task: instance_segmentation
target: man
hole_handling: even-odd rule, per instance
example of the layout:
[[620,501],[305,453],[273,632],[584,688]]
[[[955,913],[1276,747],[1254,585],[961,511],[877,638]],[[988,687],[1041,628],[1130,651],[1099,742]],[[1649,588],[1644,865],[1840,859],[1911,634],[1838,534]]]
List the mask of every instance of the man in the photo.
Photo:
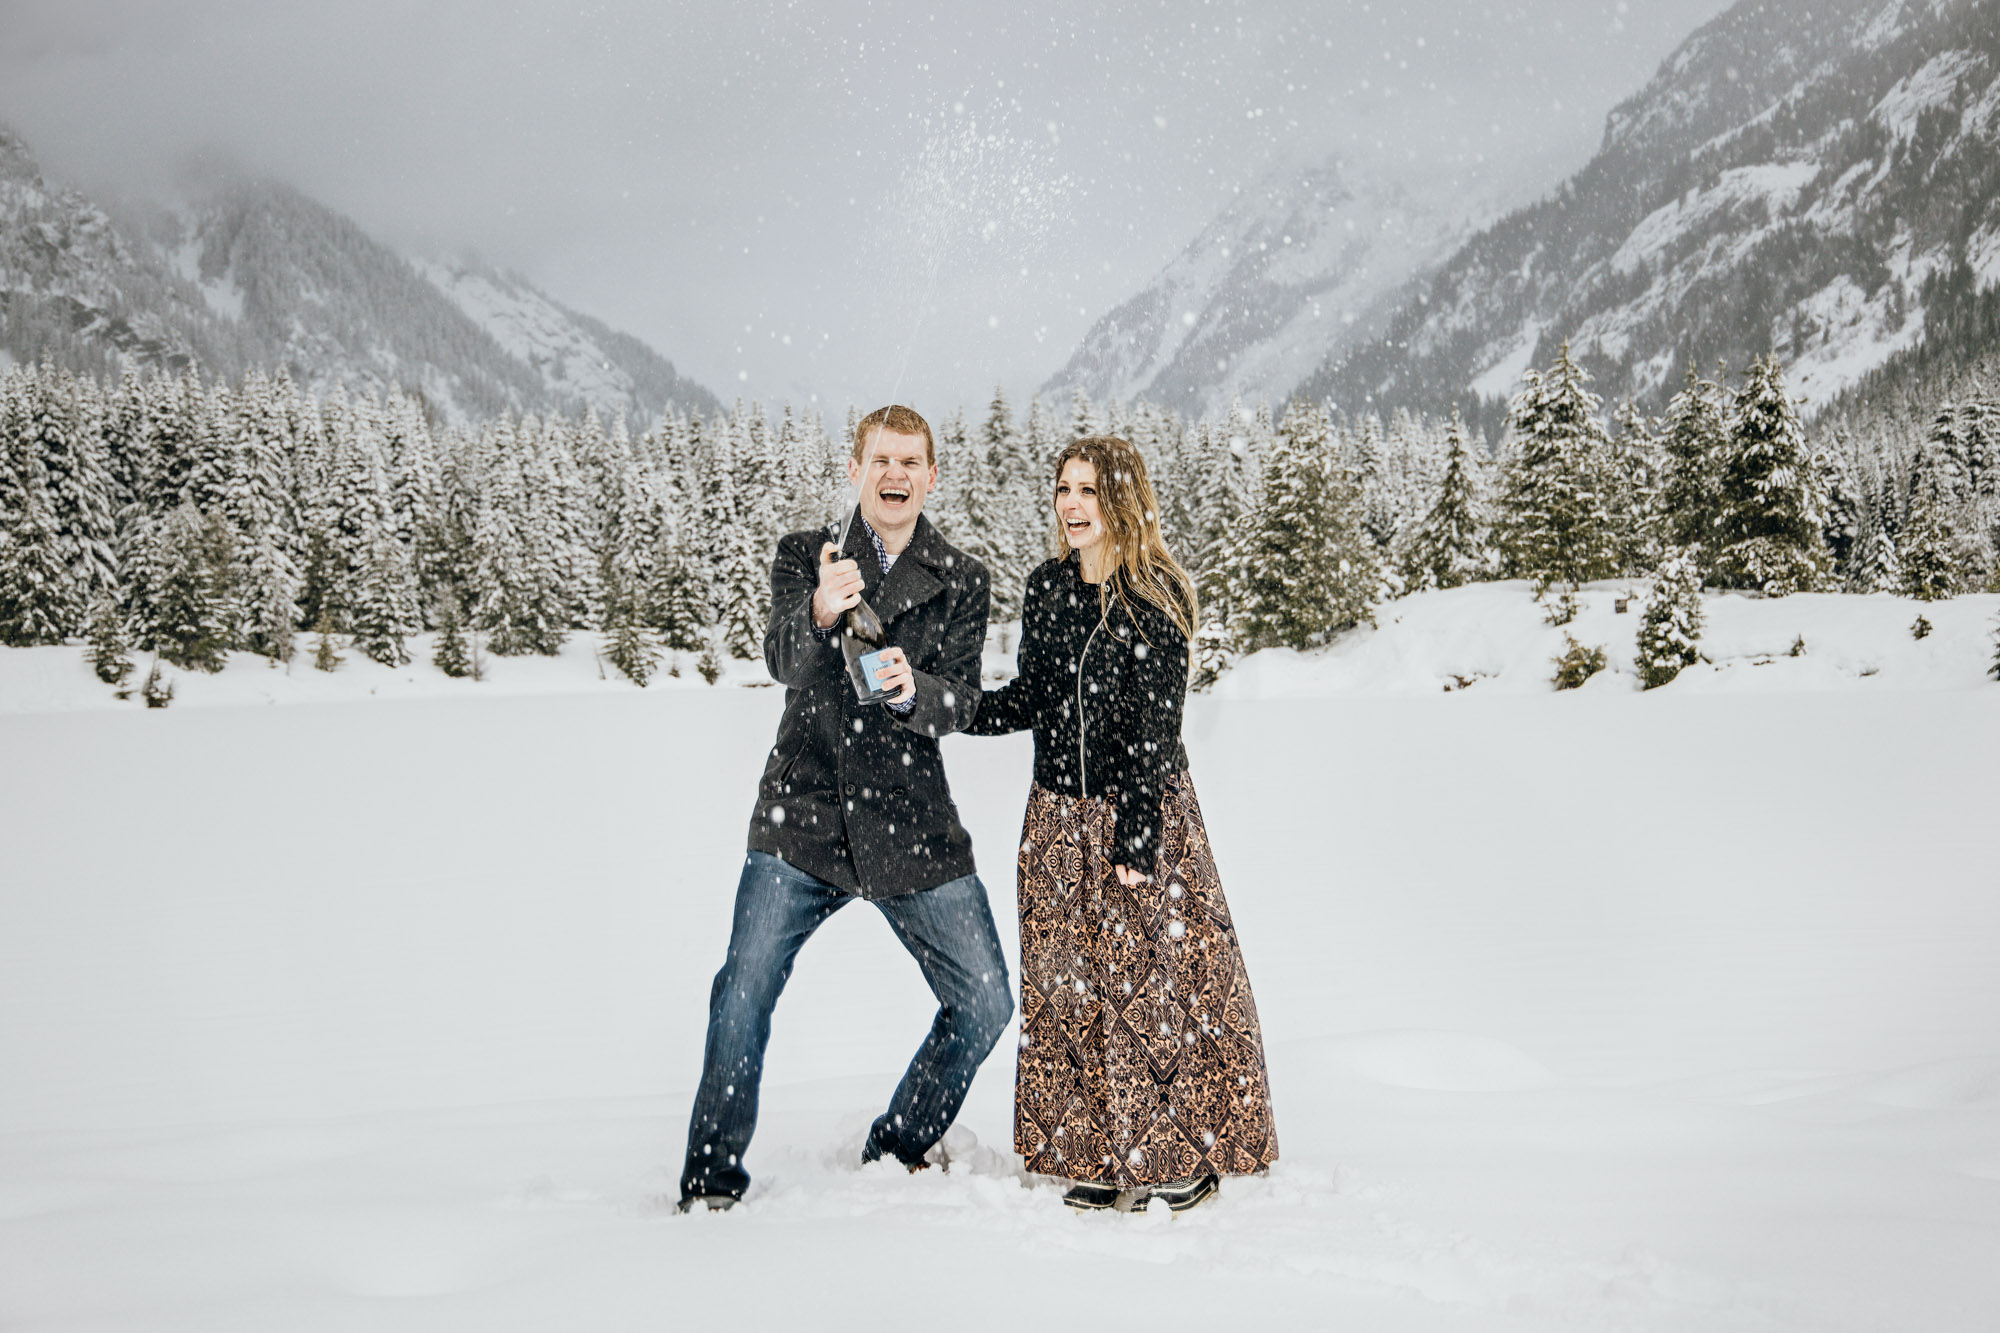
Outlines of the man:
[[[741,1199],[751,1180],[741,1161],[754,1131],[771,1013],[801,946],[825,919],[856,896],[875,903],[921,968],[940,1004],[931,1029],[862,1149],[863,1162],[889,1155],[915,1171],[955,1117],[977,1069],[1011,1017],[1012,999],[995,924],[947,786],[937,738],[968,725],[977,707],[990,586],[983,565],[945,542],[920,511],[938,476],[931,428],[913,409],[893,405],[871,413],[858,424],[847,469],[860,501],[842,550],[822,532],[792,533],[779,543],[772,574],[772,611],[764,648],[771,675],[787,687],[786,705],[753,815],[726,961],[714,980],[702,1078],[691,1120],[680,1207],[726,1208]],[[878,683],[895,694],[879,703],[858,703],[839,643],[844,614],[865,596],[888,631]]]

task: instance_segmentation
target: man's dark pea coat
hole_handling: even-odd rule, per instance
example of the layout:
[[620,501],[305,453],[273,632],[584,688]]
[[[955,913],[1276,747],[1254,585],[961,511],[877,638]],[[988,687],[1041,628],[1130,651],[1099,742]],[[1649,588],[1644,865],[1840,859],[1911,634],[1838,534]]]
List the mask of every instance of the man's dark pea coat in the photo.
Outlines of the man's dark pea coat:
[[885,622],[888,643],[903,650],[913,669],[917,691],[913,709],[899,716],[881,703],[860,704],[850,686],[838,637],[815,634],[811,614],[822,545],[838,536],[833,528],[791,533],[780,541],[772,572],[772,612],[764,652],[771,675],[787,688],[785,710],[763,779],[749,833],[749,847],[778,857],[822,880],[873,900],[924,890],[975,872],[971,844],[950,794],[937,740],[970,724],[979,703],[981,662],[990,598],[989,573],[979,561],[947,544],[928,520],[920,515],[910,542],[883,576],[868,529],[857,515],[850,523],[843,554],[857,561],[867,599]]

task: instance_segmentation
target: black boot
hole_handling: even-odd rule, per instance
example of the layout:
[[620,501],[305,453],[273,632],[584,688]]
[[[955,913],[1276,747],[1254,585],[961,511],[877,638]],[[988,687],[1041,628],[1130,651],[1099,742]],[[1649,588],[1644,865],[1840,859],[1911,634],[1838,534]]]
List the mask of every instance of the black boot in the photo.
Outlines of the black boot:
[[1219,1190],[1219,1177],[1211,1174],[1151,1187],[1148,1197],[1162,1199],[1173,1213],[1180,1213],[1192,1209],[1215,1195]]
[[1080,1211],[1091,1211],[1111,1209],[1117,1204],[1121,1191],[1114,1185],[1090,1182],[1077,1183],[1063,1195],[1063,1204]]
[[712,1194],[710,1195],[688,1195],[681,1198],[677,1206],[677,1211],[684,1214],[692,1211],[699,1205],[705,1205],[708,1211],[725,1211],[731,1208],[739,1201],[736,1196],[725,1194]]

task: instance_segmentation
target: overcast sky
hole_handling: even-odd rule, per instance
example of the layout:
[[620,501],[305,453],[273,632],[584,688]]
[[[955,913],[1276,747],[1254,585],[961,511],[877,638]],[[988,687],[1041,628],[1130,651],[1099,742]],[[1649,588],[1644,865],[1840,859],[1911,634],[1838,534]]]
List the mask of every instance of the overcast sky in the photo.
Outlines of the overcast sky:
[[939,405],[981,402],[996,380],[1025,393],[1058,367],[1097,316],[1138,289],[1244,186],[1264,173],[1342,152],[1354,169],[1456,181],[1468,194],[1536,194],[1589,157],[1610,107],[1642,85],[1684,36],[1725,6],[1714,0],[1557,0],[1528,6],[1461,0],[1342,0],[948,3],[746,0],[734,4],[217,0],[0,0],[0,111],[60,178],[146,189],[195,149],[214,148],[290,181],[399,247],[467,248],[523,272],[558,298],[640,336],[722,395]]

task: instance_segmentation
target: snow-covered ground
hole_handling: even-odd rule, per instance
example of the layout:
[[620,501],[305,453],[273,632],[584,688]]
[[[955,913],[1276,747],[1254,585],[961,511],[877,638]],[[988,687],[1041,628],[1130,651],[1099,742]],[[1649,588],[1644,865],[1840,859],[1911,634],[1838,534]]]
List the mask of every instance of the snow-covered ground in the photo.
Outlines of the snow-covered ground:
[[[752,790],[781,702],[777,689],[600,681],[587,641],[555,662],[503,662],[477,687],[351,661],[333,676],[243,664],[190,681],[164,713],[112,702],[67,649],[0,651],[0,1327],[29,1330],[1228,1327],[1357,1329],[1991,1330],[2000,1313],[2000,879],[1994,861],[2000,687],[1984,677],[1999,598],[1712,600],[1710,666],[1646,694],[1627,675],[1634,622],[1594,589],[1571,633],[1610,646],[1614,672],[1571,695],[1547,690],[1552,631],[1516,585],[1409,598],[1326,652],[1258,656],[1189,709],[1188,742],[1266,1025],[1283,1161],[1190,1216],[1072,1216],[1009,1155],[1010,1040],[975,1084],[946,1173],[856,1167],[860,1138],[931,1017],[921,978],[870,907],[851,905],[807,947],[777,1016],[750,1203],[722,1216],[674,1216],[674,1178]],[[1013,854],[1030,753],[1019,738],[947,742],[953,783],[1008,938]]]

